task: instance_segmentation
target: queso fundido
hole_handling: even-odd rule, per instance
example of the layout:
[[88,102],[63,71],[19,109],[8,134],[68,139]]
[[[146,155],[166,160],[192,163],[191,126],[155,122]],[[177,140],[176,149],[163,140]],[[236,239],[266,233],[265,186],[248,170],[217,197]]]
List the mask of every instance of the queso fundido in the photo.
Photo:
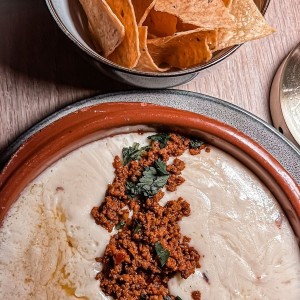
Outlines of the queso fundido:
[[[261,299],[286,299],[288,289],[288,299],[297,299],[300,292],[300,274],[299,251],[295,237],[287,220],[275,199],[257,177],[232,157],[215,147],[207,146],[200,141],[172,134],[125,134],[103,139],[80,148],[60,160],[43,173],[27,187],[9,212],[0,233],[0,246],[1,298],[48,299],[108,299],[108,295],[121,299],[183,299],[191,299],[201,295],[202,299],[254,298]],[[132,296],[126,298],[121,292],[126,290],[127,283],[131,285]],[[108,283],[111,275],[116,275],[117,281],[112,288]],[[133,271],[138,275],[136,279],[148,284],[135,284],[135,278],[129,278]],[[113,203],[108,197],[117,197]],[[150,285],[148,278],[154,279]]]

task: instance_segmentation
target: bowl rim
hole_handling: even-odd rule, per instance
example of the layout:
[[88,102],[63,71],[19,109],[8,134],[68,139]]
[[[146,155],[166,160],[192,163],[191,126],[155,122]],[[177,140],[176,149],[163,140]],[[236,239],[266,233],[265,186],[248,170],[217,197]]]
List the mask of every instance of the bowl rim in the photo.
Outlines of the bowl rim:
[[[283,60],[277,70],[273,78],[270,91],[270,111],[272,120],[275,127],[280,128],[289,139],[296,145],[300,148],[300,137],[299,132],[295,130],[291,123],[290,119],[294,119],[292,117],[288,116],[284,113],[283,104],[285,98],[292,87],[288,86],[288,82],[290,82],[290,70],[292,64],[292,70],[294,67],[293,63],[293,58],[299,53],[300,49],[300,43],[298,43],[289,53]],[[284,88],[284,81],[286,86]]]
[[[221,51],[225,52],[216,59],[212,59],[204,64],[190,68],[184,69],[184,70],[165,72],[157,73],[159,72],[145,72],[126,68],[113,63],[96,52],[91,50],[80,42],[67,28],[64,23],[59,16],[53,4],[52,0],[45,0],[47,6],[49,11],[56,23],[65,35],[77,46],[86,54],[94,60],[102,63],[110,67],[114,70],[133,75],[138,75],[146,77],[168,77],[170,78],[199,72],[213,66],[229,57],[232,54],[243,44],[240,44],[229,47]],[[264,5],[261,11],[262,15],[265,15],[271,0],[266,0]]]
[[[156,90],[136,90],[115,92],[97,95],[77,102],[72,103],[54,112],[41,120],[30,127],[20,135],[0,153],[0,172],[12,156],[29,137],[49,124],[71,112],[88,107],[94,104],[109,102],[120,102],[120,99],[125,102],[142,102],[156,104],[162,106],[166,106],[201,114],[229,125],[243,132],[264,147],[271,155],[277,159],[292,176],[300,187],[299,168],[295,168],[294,164],[290,164],[291,159],[286,159],[292,157],[300,161],[300,149],[290,141],[270,124],[248,111],[227,101],[199,93],[175,89],[158,89]],[[267,134],[271,139],[264,138]],[[235,118],[231,118],[234,113]],[[242,119],[243,122],[237,121]]]
[[[69,113],[47,125],[41,130],[36,132],[17,150],[0,174],[0,197],[1,201],[0,214],[0,219],[3,219],[11,205],[29,183],[48,167],[63,156],[80,147],[96,140],[119,133],[111,133],[109,130],[127,127],[131,129],[127,132],[133,132],[132,126],[163,126],[169,128],[187,128],[190,133],[200,131],[232,145],[239,151],[246,154],[259,168],[268,174],[268,178],[273,182],[285,196],[293,208],[291,214],[300,222],[300,190],[295,181],[283,167],[271,154],[255,141],[242,132],[230,126],[212,118],[192,112],[141,102],[124,102],[120,101],[95,104]],[[252,170],[248,163],[244,165]],[[260,178],[261,174],[255,174]]]

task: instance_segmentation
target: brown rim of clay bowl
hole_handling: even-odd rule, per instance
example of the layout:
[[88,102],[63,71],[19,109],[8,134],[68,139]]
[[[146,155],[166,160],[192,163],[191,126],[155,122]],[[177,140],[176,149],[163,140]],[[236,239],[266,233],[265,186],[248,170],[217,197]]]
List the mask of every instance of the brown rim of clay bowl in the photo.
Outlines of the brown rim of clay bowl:
[[130,103],[121,102],[117,103],[104,103],[95,105],[70,113],[50,124],[30,137],[15,153],[0,174],[0,225],[6,213],[25,187],[44,170],[60,158],[72,151],[86,144],[99,139],[117,134],[137,131],[170,130],[184,134],[198,136],[213,145],[229,153],[240,161],[260,178],[273,194],[280,204],[287,216],[297,237],[300,237],[300,191],[298,186],[292,178],[276,159],[271,156],[263,147],[238,130],[220,122],[205,116],[190,112],[172,108],[143,103]]

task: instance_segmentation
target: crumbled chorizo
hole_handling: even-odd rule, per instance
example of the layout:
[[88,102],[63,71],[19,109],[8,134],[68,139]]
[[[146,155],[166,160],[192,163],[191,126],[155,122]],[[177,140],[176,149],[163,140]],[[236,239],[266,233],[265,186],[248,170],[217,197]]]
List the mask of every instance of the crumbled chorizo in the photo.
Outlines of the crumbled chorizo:
[[175,158],[172,164],[168,165],[167,167],[167,171],[171,173],[172,174],[176,175],[180,175],[182,170],[185,168],[185,162],[177,158]]
[[[115,177],[112,183],[108,186],[104,201],[100,207],[94,207],[91,212],[97,224],[101,225],[110,232],[121,220],[126,221],[116,234],[112,236],[103,256],[95,259],[103,264],[103,270],[97,274],[96,279],[100,281],[100,287],[105,294],[121,300],[129,299],[136,300],[144,299],[155,300],[164,300],[167,295],[172,300],[176,297],[170,294],[168,287],[168,280],[178,272],[185,279],[195,272],[195,268],[200,268],[200,255],[193,247],[189,246],[190,238],[181,235],[180,228],[178,222],[191,214],[189,202],[180,197],[176,200],[168,201],[165,206],[159,204],[164,195],[162,189],[151,197],[127,196],[126,191],[127,182],[135,183],[139,181],[146,167],[152,167],[159,158],[166,163],[170,157],[175,157],[172,164],[165,166],[170,175],[165,186],[168,191],[175,191],[178,185],[184,183],[184,178],[180,176],[186,164],[176,157],[181,155],[190,148],[190,139],[171,133],[165,147],[161,149],[158,141],[152,141],[150,150],[143,154],[141,158],[130,162],[124,166],[120,158],[116,156],[113,163],[115,171]],[[197,300],[201,299],[201,293],[195,290],[192,294],[193,299]],[[164,253],[157,253],[157,243],[162,247]],[[164,264],[162,258],[159,254],[164,255]],[[129,218],[129,210],[133,212]]]
[[193,300],[201,300],[201,295],[200,291],[193,291],[191,294]]
[[181,185],[185,180],[182,176],[178,175],[171,174],[169,177],[168,181],[166,185],[166,187],[167,191],[171,191],[172,192],[176,190],[177,188],[177,186]]
[[191,148],[189,149],[189,153],[192,155],[196,155],[200,154],[201,150],[205,149],[206,153],[208,151],[206,150],[210,148],[207,148],[205,144],[203,144],[199,147],[195,148]]

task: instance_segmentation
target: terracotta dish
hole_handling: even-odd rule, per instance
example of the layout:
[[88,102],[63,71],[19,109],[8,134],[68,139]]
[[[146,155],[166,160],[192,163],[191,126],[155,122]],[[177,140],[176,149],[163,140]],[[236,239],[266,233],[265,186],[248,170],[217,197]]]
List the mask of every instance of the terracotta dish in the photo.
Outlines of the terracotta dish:
[[2,222],[6,213],[22,191],[32,180],[53,163],[68,153],[86,144],[99,139],[121,133],[134,132],[138,130],[148,131],[159,130],[173,130],[184,134],[198,136],[210,143],[229,153],[240,161],[260,178],[273,194],[284,210],[298,238],[300,237],[300,193],[299,188],[293,179],[277,161],[265,149],[238,130],[220,122],[205,116],[186,111],[143,103],[105,103],[93,105],[70,113],[46,126],[40,131],[31,136],[17,151],[11,158],[0,174],[0,196],[1,202],[0,221]]

